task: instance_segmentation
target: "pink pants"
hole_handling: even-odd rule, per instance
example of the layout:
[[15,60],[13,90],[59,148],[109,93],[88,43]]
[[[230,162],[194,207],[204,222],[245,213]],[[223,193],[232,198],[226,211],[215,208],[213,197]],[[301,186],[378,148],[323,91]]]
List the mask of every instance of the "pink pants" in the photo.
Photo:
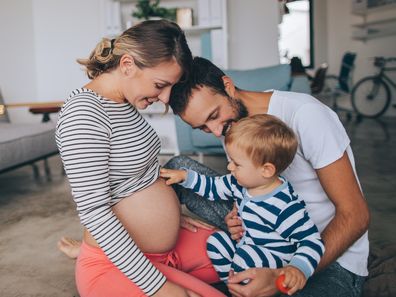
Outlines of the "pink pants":
[[[207,284],[218,282],[219,278],[206,254],[206,240],[212,232],[200,228],[196,233],[184,229],[180,229],[178,241],[174,249],[168,253],[162,254],[146,254],[147,258],[171,281],[185,288],[190,289],[203,297],[219,297],[224,295],[209,285]],[[107,257],[100,248],[90,246],[83,242],[79,256],[76,263],[76,284],[81,297],[129,297],[145,296],[143,292],[116,267]]]

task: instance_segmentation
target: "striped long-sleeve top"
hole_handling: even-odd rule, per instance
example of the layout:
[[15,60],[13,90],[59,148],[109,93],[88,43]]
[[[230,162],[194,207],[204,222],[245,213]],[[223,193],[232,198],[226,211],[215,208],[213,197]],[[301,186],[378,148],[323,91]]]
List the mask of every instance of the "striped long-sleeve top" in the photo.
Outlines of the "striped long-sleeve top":
[[101,96],[88,89],[82,88],[73,91],[60,112],[56,130],[56,141],[72,191],[73,196],[81,222],[89,231],[104,252],[115,265],[121,271],[142,290],[145,294],[150,296],[156,293],[166,281],[165,276],[157,270],[139,249],[112,210],[112,206],[122,199],[154,183],[159,175],[158,155],[160,150],[160,141],[154,130],[137,111],[134,107],[127,103],[117,103]]
[[[305,203],[295,195],[292,186],[281,176],[282,184],[270,193],[253,197],[249,195],[247,189],[239,185],[234,177],[229,174],[224,176],[214,177],[205,176],[188,169],[187,179],[181,185],[192,190],[201,196],[210,200],[235,200],[245,232],[237,247],[245,244],[263,246],[284,261],[300,269],[305,275],[307,279],[313,274],[324,252],[324,246],[317,228],[306,212]],[[283,266],[279,262],[278,267]]]

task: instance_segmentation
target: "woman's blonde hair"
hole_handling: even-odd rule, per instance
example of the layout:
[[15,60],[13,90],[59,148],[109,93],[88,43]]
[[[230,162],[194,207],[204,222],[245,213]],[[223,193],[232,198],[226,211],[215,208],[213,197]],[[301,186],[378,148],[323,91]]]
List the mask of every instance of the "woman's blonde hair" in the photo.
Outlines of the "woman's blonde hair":
[[297,150],[298,142],[294,133],[284,122],[274,116],[266,114],[262,114],[244,118],[233,124],[226,135],[225,140],[226,145],[230,144],[235,145],[244,151],[251,159],[254,165],[259,166],[269,162],[275,166],[277,175],[286,169],[293,160]]
[[121,57],[125,54],[131,55],[134,59],[135,63],[139,68],[154,67],[162,62],[169,61],[174,58],[183,70],[185,76],[187,76],[192,62],[192,55],[186,41],[185,35],[179,26],[172,22],[164,20],[148,20],[140,23],[128,29],[115,39],[103,38],[91,53],[88,59],[78,59],[77,62],[85,67],[85,71],[91,80],[103,73],[108,72],[118,67]]

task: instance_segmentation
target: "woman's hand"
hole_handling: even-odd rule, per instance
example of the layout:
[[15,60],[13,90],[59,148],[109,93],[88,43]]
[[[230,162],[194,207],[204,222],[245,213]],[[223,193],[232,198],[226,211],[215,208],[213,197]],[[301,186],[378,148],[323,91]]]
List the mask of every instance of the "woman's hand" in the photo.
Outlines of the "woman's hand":
[[244,230],[242,226],[242,222],[240,218],[238,216],[237,208],[235,204],[232,210],[232,211],[227,214],[225,218],[225,222],[232,239],[238,242],[242,238]]
[[[236,274],[230,271],[228,282],[228,288],[233,297],[269,297],[279,292],[278,291],[275,285],[276,279],[280,273],[279,269],[259,268],[253,268],[240,272]],[[245,285],[240,283],[245,280],[249,280],[249,283]]]
[[182,214],[181,217],[181,227],[188,230],[192,232],[196,232],[198,227],[199,228],[200,228],[208,230],[213,230],[216,228],[215,227],[197,219],[192,218],[188,216]]
[[162,168],[160,170],[160,176],[166,180],[166,184],[169,185],[182,182],[186,180],[187,176],[187,171],[185,170],[178,170]]

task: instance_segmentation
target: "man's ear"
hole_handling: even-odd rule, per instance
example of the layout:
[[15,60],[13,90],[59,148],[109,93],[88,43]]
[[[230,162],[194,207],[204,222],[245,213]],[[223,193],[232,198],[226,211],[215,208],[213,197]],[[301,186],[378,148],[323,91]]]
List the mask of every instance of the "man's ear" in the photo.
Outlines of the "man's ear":
[[235,87],[234,83],[230,77],[225,75],[222,78],[226,93],[232,98],[235,98]]
[[134,59],[131,55],[127,54],[124,54],[120,59],[119,66],[122,73],[123,74],[127,76],[134,74],[134,73],[138,68],[136,64],[135,63]]
[[276,168],[274,164],[268,162],[261,166],[261,172],[263,177],[266,178],[270,178],[274,176],[276,172]]

